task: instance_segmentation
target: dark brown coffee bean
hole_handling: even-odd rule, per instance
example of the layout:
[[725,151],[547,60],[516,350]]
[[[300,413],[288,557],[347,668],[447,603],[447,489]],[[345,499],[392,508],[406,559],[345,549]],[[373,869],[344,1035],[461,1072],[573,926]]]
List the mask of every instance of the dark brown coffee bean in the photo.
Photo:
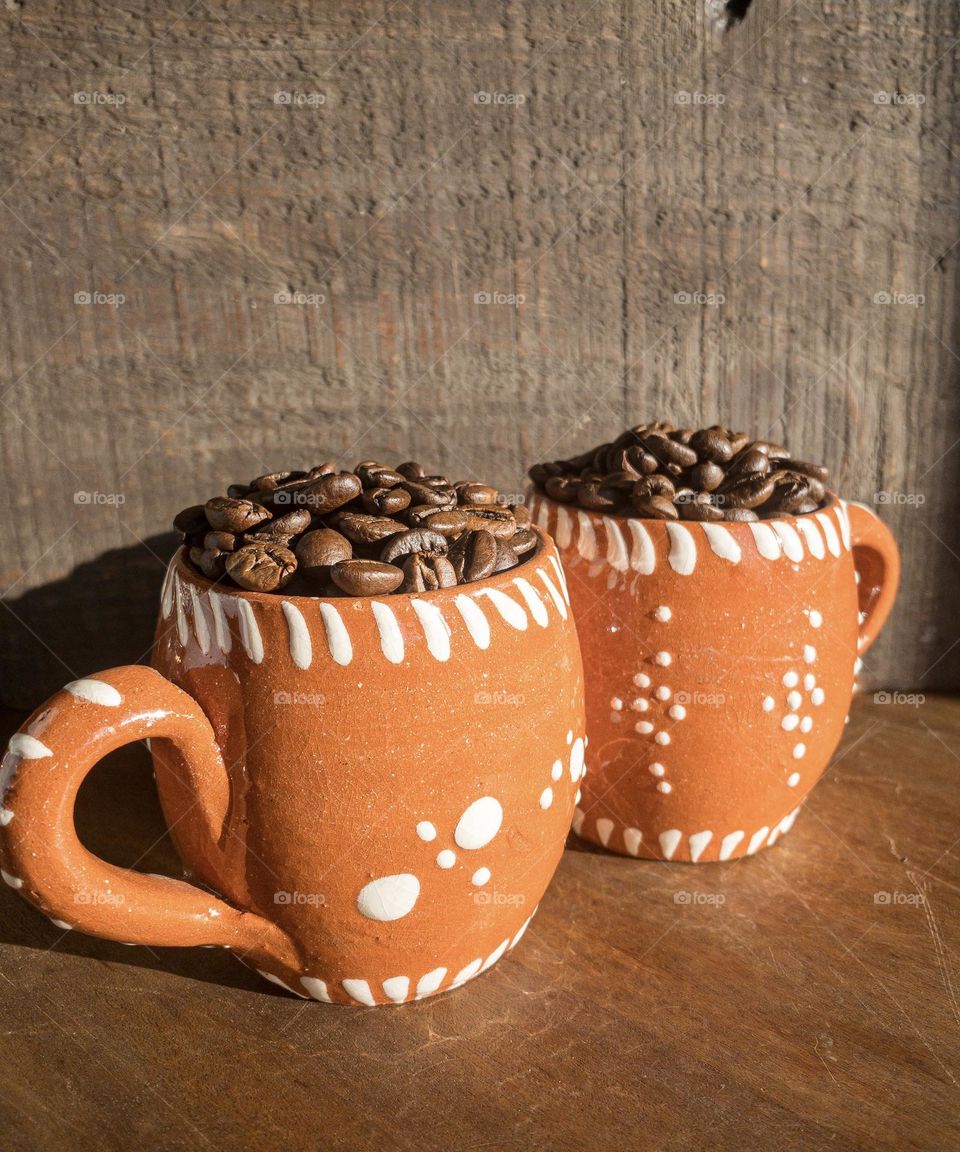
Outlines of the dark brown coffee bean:
[[226,497],[215,497],[206,502],[205,509],[206,520],[213,529],[238,533],[253,529],[271,518],[271,512],[260,505],[248,500],[236,500]]
[[407,479],[411,479],[415,480],[427,474],[422,465],[417,462],[410,461],[398,465],[395,470],[402,476]]
[[678,520],[679,513],[673,502],[666,497],[655,495],[634,503],[634,513],[637,518]]
[[414,553],[423,553],[427,555],[446,555],[448,548],[448,541],[439,533],[426,528],[420,528],[402,531],[389,539],[381,550],[380,559],[387,564]]
[[698,491],[711,492],[717,489],[725,478],[725,473],[719,465],[706,459],[692,468],[689,475],[691,485]]
[[227,488],[227,496],[232,499],[243,499],[250,498],[252,493],[255,491],[250,484],[232,483]]
[[756,450],[762,452],[769,457],[773,457],[786,459],[790,459],[790,453],[784,446],[771,442],[763,440],[753,441],[752,447]]
[[818,480],[823,484],[829,479],[828,469],[819,465],[807,462],[784,458],[771,458],[770,463],[773,470],[786,469],[799,473]]
[[758,507],[766,502],[774,492],[774,483],[770,477],[757,473],[750,473],[727,482],[718,491],[718,496],[723,498],[717,502],[726,507],[741,507],[751,509]]
[[258,477],[252,481],[250,487],[255,490],[266,492],[273,491],[293,481],[299,481],[307,478],[309,473],[302,471],[280,471]]
[[427,482],[432,478],[427,477],[417,480],[404,479],[402,483],[405,490],[410,494],[412,503],[416,505],[428,504],[437,507],[451,507],[456,505],[457,500],[455,491],[446,482],[441,486],[435,486]]
[[323,476],[305,486],[299,495],[303,498],[296,503],[304,503],[314,514],[324,515],[334,511],[359,496],[362,490],[361,480],[352,473],[335,473]]
[[388,488],[393,488],[400,484],[404,478],[400,473],[378,462],[365,462],[356,466],[355,472],[360,479],[365,489]]
[[226,572],[226,559],[229,553],[213,548],[192,547],[189,551],[191,561],[208,579],[216,581],[223,578]]
[[410,493],[399,487],[376,487],[364,492],[362,498],[363,507],[368,513],[383,516],[393,516],[401,512],[409,506],[411,501]]
[[671,478],[661,474],[654,475],[645,477],[637,481],[634,486],[631,495],[634,500],[645,500],[653,496],[660,496],[673,500],[676,492],[676,487]]
[[353,553],[350,541],[340,533],[331,528],[322,528],[305,533],[297,543],[295,551],[300,571],[313,579],[320,575],[326,575],[332,565],[352,558]]
[[498,494],[497,489],[491,486],[473,482],[463,482],[455,487],[459,503],[471,505],[491,505],[496,503]]
[[809,478],[798,473],[792,473],[785,471],[780,471],[773,474],[771,478],[774,484],[774,490],[771,496],[764,506],[765,511],[772,510],[783,513],[790,514],[795,512],[810,499],[810,482]]
[[525,526],[520,526],[517,530],[509,542],[518,557],[525,555],[537,547],[538,541],[538,537],[535,531],[531,527]]
[[518,528],[531,524],[531,517],[529,508],[525,504],[519,503],[510,503],[506,505],[514,516]]
[[173,525],[175,529],[186,535],[204,535],[210,526],[206,513],[206,505],[194,505],[181,510],[174,518]]
[[413,553],[405,558],[402,565],[404,576],[400,591],[405,593],[431,591],[443,588],[455,587],[458,581],[455,570],[451,562],[444,556],[436,556]]
[[656,472],[658,467],[658,459],[639,445],[627,449],[624,454],[623,463],[624,469],[631,469],[641,475],[650,475]]
[[686,520],[706,522],[713,522],[722,520],[724,515],[722,508],[712,502],[710,494],[702,492],[694,495],[693,499],[687,500],[679,505],[680,517]]
[[602,510],[614,508],[620,501],[620,497],[614,488],[604,486],[596,482],[581,482],[579,488],[578,501],[581,506],[592,510]]
[[461,582],[471,582],[484,579],[492,573],[497,558],[496,540],[491,533],[485,530],[464,532],[450,547],[449,557]]
[[235,549],[237,538],[233,533],[211,530],[204,535],[203,542],[203,548],[209,550],[215,550],[221,552],[230,552]]
[[723,519],[730,522],[754,522],[760,520],[756,512],[742,507],[723,507]]
[[336,464],[328,461],[314,467],[309,470],[308,475],[308,479],[317,479],[326,475],[336,474],[339,470]]
[[468,517],[460,508],[451,508],[449,509],[431,509],[430,514],[423,519],[422,526],[447,538],[452,538],[461,534],[468,527]]
[[260,592],[270,592],[283,588],[296,571],[297,561],[294,553],[282,545],[267,543],[255,543],[242,546],[227,556],[226,569],[230,577],[243,589]]
[[493,571],[494,574],[503,571],[508,570],[516,566],[519,561],[518,555],[512,546],[512,541],[496,540],[496,558]]
[[550,476],[545,483],[545,491],[553,500],[563,503],[571,503],[576,502],[580,484],[579,480],[566,476]]
[[405,525],[399,521],[388,517],[380,517],[367,514],[346,511],[337,514],[332,520],[334,527],[349,540],[358,543],[374,543],[405,532]]
[[689,441],[690,447],[695,450],[702,461],[724,464],[732,460],[733,452],[731,444],[723,429],[718,426],[714,426],[706,429],[699,430],[692,434]]
[[651,433],[643,438],[643,447],[660,462],[662,466],[671,464],[684,468],[690,467],[697,463],[697,452],[689,446],[672,440],[667,436],[660,433]]
[[351,596],[363,596],[386,595],[397,590],[404,581],[404,572],[394,565],[373,560],[359,559],[352,559],[336,563],[330,570],[330,576],[335,585],[342,591]]
[[[258,539],[265,540],[273,539],[278,541],[289,540],[307,530],[311,524],[311,516],[309,510],[305,508],[296,508],[277,516],[256,529],[255,533]],[[247,539],[252,534],[246,533]]]
[[509,539],[516,532],[516,522],[511,512],[502,506],[474,505],[463,505],[459,509],[468,516],[467,525],[468,529],[473,531],[486,530],[490,532],[498,539]]
[[770,461],[767,455],[750,445],[737,454],[731,462],[727,470],[726,475],[728,480],[751,474],[766,475],[770,470]]

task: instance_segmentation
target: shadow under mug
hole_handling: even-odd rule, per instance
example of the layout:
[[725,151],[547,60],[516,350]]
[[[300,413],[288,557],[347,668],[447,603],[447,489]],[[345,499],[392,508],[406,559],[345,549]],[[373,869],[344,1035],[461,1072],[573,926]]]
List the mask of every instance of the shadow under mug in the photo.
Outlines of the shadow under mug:
[[861,659],[878,634],[892,606],[899,577],[899,554],[892,534],[869,509],[831,496],[818,512],[754,522],[707,523],[617,518],[566,506],[533,491],[528,500],[536,525],[555,536],[568,577],[585,669],[590,768],[574,818],[574,830],[583,837],[618,853],[646,858],[692,862],[725,861],[756,852],[790,830],[802,802],[825,769],[841,737]]
[[[330,599],[257,594],[211,584],[176,555],[167,571],[151,667],[127,666],[75,681],[46,702],[11,740],[0,769],[0,856],[3,879],[61,926],[133,944],[225,946],[272,982],[322,1001],[367,1005],[404,1002],[455,988],[491,966],[520,940],[560,860],[584,769],[584,710],[581,661],[563,574],[553,542],[541,537],[536,554],[521,566],[474,584],[418,595]],[[77,789],[94,764],[113,749],[145,738],[150,741],[158,792],[170,833],[192,883],[120,869],[90,854],[77,839],[72,816]]]

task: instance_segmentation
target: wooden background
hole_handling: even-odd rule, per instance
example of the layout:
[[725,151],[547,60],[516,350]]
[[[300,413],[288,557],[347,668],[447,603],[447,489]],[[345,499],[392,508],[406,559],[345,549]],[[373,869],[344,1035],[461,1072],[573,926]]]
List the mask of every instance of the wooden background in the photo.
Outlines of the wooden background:
[[145,653],[173,510],[278,465],[410,456],[516,490],[528,463],[603,439],[642,417],[729,423],[786,440],[798,454],[828,462],[844,495],[869,502],[882,490],[898,501],[880,509],[897,533],[907,562],[899,608],[864,669],[868,684],[956,688],[960,682],[956,613],[960,536],[956,511],[960,428],[957,343],[959,7],[951,0],[755,0],[741,23],[717,35],[700,0],[408,0],[64,3],[7,0],[0,43],[0,215],[5,253],[0,267],[2,507],[0,689],[8,704],[30,705],[68,678]]

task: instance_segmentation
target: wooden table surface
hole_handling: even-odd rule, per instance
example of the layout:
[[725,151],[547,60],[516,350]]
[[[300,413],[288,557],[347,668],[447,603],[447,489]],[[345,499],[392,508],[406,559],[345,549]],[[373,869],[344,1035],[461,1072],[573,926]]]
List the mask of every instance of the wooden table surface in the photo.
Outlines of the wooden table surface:
[[[402,1008],[344,1009],[303,1002],[272,988],[220,950],[150,950],[62,933],[7,889],[0,892],[0,1143],[6,1149],[369,1149],[736,1149],[945,1148],[960,1146],[960,920],[959,700],[929,698],[919,705],[857,701],[843,746],[788,837],[751,860],[702,867],[638,862],[571,845],[521,947],[491,971],[452,995]],[[77,816],[85,842],[112,861],[154,872],[177,869],[154,796],[145,749],[138,746],[113,755],[84,785]]]

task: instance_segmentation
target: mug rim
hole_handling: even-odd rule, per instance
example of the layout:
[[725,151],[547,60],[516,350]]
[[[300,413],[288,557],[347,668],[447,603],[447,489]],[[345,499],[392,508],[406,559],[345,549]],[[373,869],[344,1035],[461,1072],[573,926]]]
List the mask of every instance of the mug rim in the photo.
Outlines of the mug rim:
[[757,524],[804,520],[832,510],[844,503],[842,499],[834,490],[827,490],[822,504],[812,511],[805,513],[786,513],[771,517],[759,518],[755,521],[740,521],[723,519],[715,521],[694,521],[621,515],[608,511],[586,508],[575,502],[566,503],[556,500],[535,485],[531,484],[529,494],[554,506],[589,515],[613,520],[624,523],[635,522],[646,525],[658,525],[675,524],[690,525],[698,523],[725,527],[729,531],[740,529],[747,529]]
[[552,551],[556,555],[556,542],[537,525],[531,522],[528,526],[538,538],[538,546],[515,566],[481,580],[455,585],[450,588],[401,593],[394,592],[370,596],[285,594],[283,588],[273,592],[258,592],[211,580],[198,571],[188,562],[186,545],[181,543],[166,568],[174,567],[180,578],[192,580],[203,593],[214,592],[221,595],[279,607],[284,600],[291,602],[326,602],[346,605],[367,604],[375,600],[390,602],[408,602],[412,599],[440,599],[447,596],[500,588],[511,583],[517,576],[521,576],[537,558],[545,561]]

